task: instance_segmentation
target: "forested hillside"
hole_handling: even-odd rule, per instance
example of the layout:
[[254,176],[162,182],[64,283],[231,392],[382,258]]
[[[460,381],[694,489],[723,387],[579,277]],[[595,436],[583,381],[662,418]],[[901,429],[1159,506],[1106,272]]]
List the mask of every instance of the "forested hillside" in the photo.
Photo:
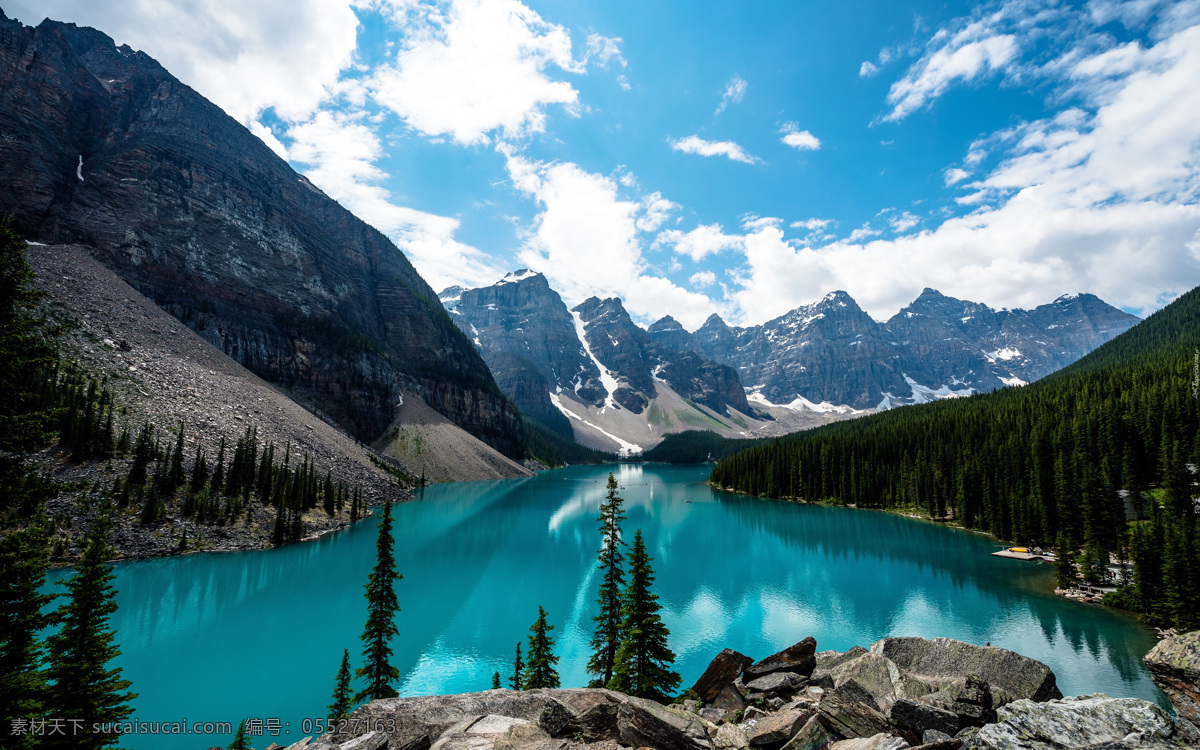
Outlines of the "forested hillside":
[[1084,576],[1098,577],[1110,554],[1135,561],[1137,584],[1124,599],[1156,620],[1190,628],[1200,624],[1200,552],[1195,499],[1200,451],[1198,381],[1200,353],[1200,289],[1194,289],[1129,331],[1054,376],[1030,385],[967,398],[909,407],[801,433],[747,450],[720,462],[711,474],[713,484],[755,495],[842,503],[875,508],[922,508],[932,517],[951,517],[965,527],[989,532],[1003,539],[1084,550],[1079,559]]

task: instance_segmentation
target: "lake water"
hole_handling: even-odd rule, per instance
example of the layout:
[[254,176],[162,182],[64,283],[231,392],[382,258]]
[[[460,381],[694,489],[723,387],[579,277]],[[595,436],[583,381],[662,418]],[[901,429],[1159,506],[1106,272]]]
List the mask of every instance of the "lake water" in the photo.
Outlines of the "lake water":
[[[1054,671],[1064,695],[1098,692],[1164,702],[1140,661],[1155,640],[1130,617],[1054,597],[1052,567],[989,556],[1000,546],[981,536],[879,512],[800,505],[735,496],[708,488],[706,466],[625,465],[615,468],[627,509],[626,536],[644,530],[677,668],[689,686],[719,650],[728,647],[759,659],[812,634],[821,650],[866,646],[887,635],[945,636],[980,644],[989,642],[1046,662]],[[142,721],[237,722],[245,716],[279,720],[280,736],[257,738],[256,746],[294,742],[303,735],[305,718],[324,717],[344,647],[358,666],[365,613],[364,582],[373,563],[376,519],[314,542],[263,552],[193,555],[117,565],[119,664],[137,692],[135,718]],[[517,641],[524,642],[541,604],[550,613],[563,686],[584,686],[596,593],[597,514],[610,468],[577,467],[520,480],[463,483],[425,488],[420,500],[395,507],[399,613],[394,663],[401,672],[401,695],[487,690],[497,669],[507,682]],[[136,749],[224,747],[229,736],[125,736],[121,745]]]

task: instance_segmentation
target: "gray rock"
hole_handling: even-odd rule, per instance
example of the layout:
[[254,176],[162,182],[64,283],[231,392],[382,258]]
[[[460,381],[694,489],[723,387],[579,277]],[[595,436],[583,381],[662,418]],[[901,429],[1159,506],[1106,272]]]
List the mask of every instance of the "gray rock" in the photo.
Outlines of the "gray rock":
[[627,699],[623,694],[601,689],[588,689],[584,690],[561,690],[555,692],[555,696],[573,714],[561,734],[568,736],[580,736],[589,742],[618,739],[617,714],[619,705]]
[[514,691],[501,689],[454,695],[381,699],[365,704],[353,712],[347,725],[351,731],[329,736],[330,741],[343,743],[371,729],[387,728],[387,741],[392,750],[418,750],[421,744],[435,741],[450,728],[467,719],[491,714],[527,720],[554,737],[560,735],[574,715],[558,698],[574,693],[609,692],[581,690],[544,690]]
[[339,746],[339,750],[379,750],[386,747],[388,743],[387,735],[383,732],[379,731],[373,731],[356,738]]
[[1190,741],[1200,744],[1200,630],[1175,636],[1160,641],[1143,659],[1155,684],[1164,692],[1174,705],[1180,726]]
[[982,647],[947,638],[924,639],[913,637],[883,639],[871,645],[871,652],[888,658],[902,671],[925,682],[942,687],[946,687],[972,673],[989,683],[994,699],[1001,705],[1020,699],[1026,699],[1039,702],[1062,697],[1052,671],[1043,663],[997,647]]
[[745,669],[754,662],[751,658],[731,649],[723,649],[710,663],[704,672],[691,688],[706,705],[713,703],[722,690],[734,682]]
[[813,716],[804,725],[781,750],[826,750],[831,740],[830,736],[818,716]]
[[746,733],[750,746],[768,746],[781,744],[791,739],[815,714],[813,710],[794,709],[769,715],[757,721],[754,727]]
[[775,695],[785,692],[793,692],[806,684],[807,680],[803,676],[790,672],[777,672],[746,682],[746,688],[770,695]]
[[910,747],[909,743],[901,738],[884,733],[879,733],[868,738],[857,738],[835,742],[830,746],[830,750],[904,750]]
[[816,708],[823,724],[828,732],[852,738],[863,738],[892,731],[892,727],[884,715],[859,701],[853,700],[835,691],[826,695]]
[[750,746],[745,731],[741,726],[734,724],[724,724],[719,726],[713,738],[713,744],[717,750],[746,750]]
[[877,709],[885,713],[889,711],[893,703],[900,698],[917,698],[935,691],[933,686],[901,671],[897,665],[889,659],[881,655],[864,651],[855,658],[843,661],[825,672],[837,688],[852,680],[873,697]]
[[953,739],[952,735],[946,733],[935,729],[926,729],[922,735],[921,741],[923,745],[929,745],[940,741]]
[[1023,698],[999,709],[999,721],[984,727],[964,743],[965,750],[1061,750],[1124,741],[1132,735],[1134,741],[1171,741],[1177,736],[1176,728],[1169,715],[1156,705],[1134,698],[1113,699],[1101,693],[1040,703]]
[[510,750],[550,739],[548,734],[528,720],[496,715],[491,715],[466,719],[454,725],[439,737],[429,750]]
[[844,652],[839,652],[831,650],[823,651],[815,654],[817,671],[826,672],[845,662],[858,657],[864,654],[869,653],[867,649],[857,645]]
[[851,679],[844,682],[833,691],[833,694],[849,701],[857,702],[869,707],[873,710],[882,713],[883,710],[872,694],[855,679]]
[[906,699],[900,699],[895,702],[889,714],[890,721],[896,726],[913,732],[916,736],[921,737],[929,730],[939,732],[949,738],[960,729],[958,717],[956,714]]
[[711,744],[708,733],[709,724],[697,715],[662,705],[649,700],[630,697],[618,707],[618,723],[619,741],[624,745],[632,747],[650,747],[656,750],[711,750]]
[[740,691],[736,685],[730,684],[725,687],[711,703],[711,706],[733,712],[744,709],[748,703],[745,697]]
[[997,721],[997,717],[989,684],[977,675],[969,674],[962,686],[951,691],[954,700],[947,708],[959,717],[959,727],[974,726],[980,727]]
[[920,745],[915,746],[910,750],[959,750],[963,745],[963,740],[956,738],[947,738],[924,743]]
[[719,708],[707,707],[702,709],[698,712],[701,718],[718,725],[722,723],[731,712]]
[[743,678],[748,682],[775,672],[791,672],[806,676],[811,675],[816,665],[815,655],[816,647],[816,641],[812,637],[808,637],[803,640],[744,669]]

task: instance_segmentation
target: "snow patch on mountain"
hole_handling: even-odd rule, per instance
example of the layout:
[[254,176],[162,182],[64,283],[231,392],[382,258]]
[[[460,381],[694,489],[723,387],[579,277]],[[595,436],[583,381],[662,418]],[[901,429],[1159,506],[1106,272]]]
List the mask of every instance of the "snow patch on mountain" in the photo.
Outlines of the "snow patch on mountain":
[[809,411],[819,413],[857,414],[862,412],[846,405],[836,405],[827,401],[819,403],[815,403],[799,395],[791,402],[787,404],[776,404],[767,399],[760,391],[747,389],[747,401],[767,407],[788,409],[794,411]]
[[615,442],[619,446],[618,455],[622,457],[627,457],[634,454],[639,454],[643,452],[642,447],[624,440],[583,418],[566,408],[557,393],[551,393],[550,398],[552,403],[564,416],[582,423],[593,429]]
[[587,340],[586,333],[586,327],[580,313],[575,311],[570,311],[574,322],[577,335],[585,353],[593,361],[600,373],[601,383],[607,392],[604,408],[617,408],[617,404],[614,398],[614,394],[619,386],[617,379],[600,361],[593,352]]
[[[902,375],[912,390],[912,404],[927,403],[946,398],[958,398],[974,394],[974,388],[969,387],[959,390],[953,390],[947,385],[943,385],[936,390],[920,384],[907,375]],[[886,398],[891,394],[885,394]]]

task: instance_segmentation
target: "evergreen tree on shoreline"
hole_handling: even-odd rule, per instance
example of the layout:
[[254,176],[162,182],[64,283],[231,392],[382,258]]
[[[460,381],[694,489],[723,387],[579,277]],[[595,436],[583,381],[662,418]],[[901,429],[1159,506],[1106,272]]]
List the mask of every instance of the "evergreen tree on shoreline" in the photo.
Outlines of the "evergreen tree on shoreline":
[[548,634],[555,627],[547,623],[547,612],[539,604],[538,611],[538,618],[530,629],[531,633],[528,637],[527,663],[523,675],[523,688],[527,690],[541,688],[560,688],[559,676],[554,666],[560,660],[553,652],[555,639]]
[[621,523],[626,517],[623,511],[623,499],[617,494],[618,484],[611,472],[608,477],[606,498],[601,505],[598,520],[602,536],[602,544],[598,557],[601,578],[597,600],[599,614],[593,618],[596,627],[591,643],[593,654],[587,665],[587,672],[598,677],[592,684],[596,687],[607,685],[611,679],[620,639],[621,619],[621,593],[625,580],[623,567],[624,557],[620,550],[623,543],[621,539]]
[[523,690],[523,677],[525,666],[522,658],[521,643],[519,640],[516,645],[515,658],[513,668],[513,674],[509,681],[511,689],[516,690]]
[[[55,597],[39,593],[46,579],[48,533],[41,523],[0,538],[0,719],[6,721],[17,718],[38,719],[46,715],[46,684],[39,667],[45,650],[37,635],[50,618],[41,611]],[[14,750],[25,750],[35,747],[35,737],[27,735],[10,737]],[[8,728],[0,726],[0,732],[7,734]]]
[[669,632],[659,617],[660,606],[657,595],[651,592],[654,575],[640,528],[636,533],[630,557],[630,582],[623,596],[622,642],[617,654],[613,677],[607,687],[630,695],[665,702],[680,685],[681,676],[670,669],[676,655],[668,648]]
[[[113,522],[101,515],[88,533],[85,549],[72,577],[66,581],[68,600],[54,613],[54,619],[61,624],[59,631],[48,639],[49,667],[47,674],[52,682],[48,702],[57,716],[81,720],[88,729],[94,724],[121,722],[133,712],[128,703],[137,695],[127,692],[131,682],[121,678],[121,668],[108,668],[108,663],[120,653],[108,617],[117,610],[112,568],[107,562],[113,555],[106,538]],[[49,735],[42,745],[51,748],[101,748],[119,742],[119,735],[93,734],[89,732],[76,735]]]
[[398,696],[391,684],[399,678],[398,669],[390,664],[392,652],[390,641],[398,632],[394,622],[399,606],[393,583],[402,577],[395,569],[391,504],[385,500],[377,540],[377,560],[365,586],[368,605],[368,617],[362,634],[364,666],[355,670],[355,678],[366,678],[367,686],[355,696],[355,702]]
[[332,701],[328,708],[328,723],[332,725],[346,718],[353,706],[353,697],[351,689],[351,670],[348,649],[344,649],[343,658],[335,679],[335,686],[332,696]]

